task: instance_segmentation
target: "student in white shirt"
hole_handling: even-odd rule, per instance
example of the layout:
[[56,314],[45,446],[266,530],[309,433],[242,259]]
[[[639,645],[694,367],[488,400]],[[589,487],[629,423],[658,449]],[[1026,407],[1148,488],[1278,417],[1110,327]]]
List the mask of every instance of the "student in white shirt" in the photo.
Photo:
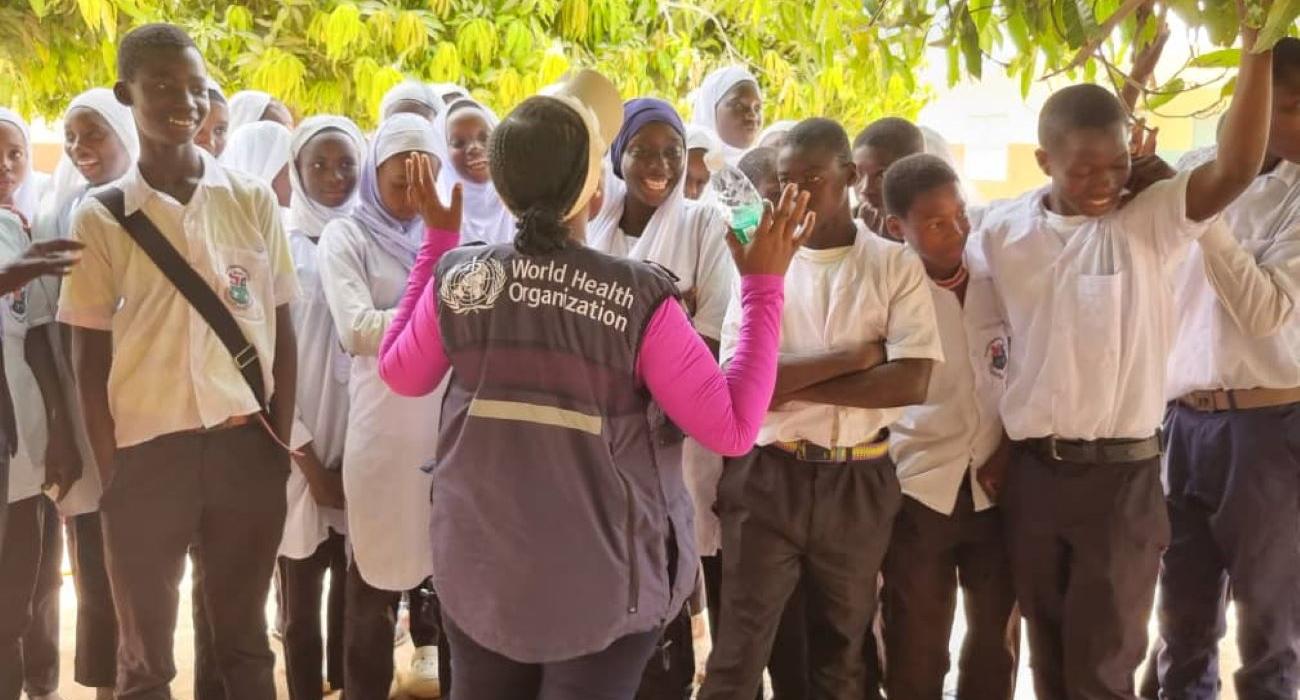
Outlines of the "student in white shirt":
[[692,123],[711,131],[718,137],[725,163],[734,167],[744,153],[755,145],[763,124],[763,98],[758,81],[744,66],[732,65],[717,69],[708,75],[691,97],[693,104]]
[[897,117],[885,117],[871,123],[856,136],[853,146],[853,157],[860,175],[856,188],[859,203],[857,215],[873,233],[892,238],[884,223],[886,215],[883,197],[883,183],[885,172],[895,162],[909,156],[925,152],[925,138],[921,129],[908,120]]
[[171,653],[185,554],[193,546],[194,577],[203,584],[203,598],[217,670],[230,697],[264,700],[274,698],[273,657],[265,633],[264,607],[285,516],[285,482],[289,469],[287,442],[293,417],[296,350],[288,305],[299,292],[274,195],[267,186],[224,168],[192,140],[209,107],[204,61],[189,37],[173,25],[153,24],[134,29],[119,43],[117,99],[132,108],[141,143],[140,161],[104,196],[119,197],[124,213],[142,213],[224,301],[259,364],[269,406],[260,405],[231,352],[99,200],[85,202],[73,217],[73,237],[86,244],[85,260],[64,283],[57,319],[73,326],[73,354],[82,409],[105,487],[101,505],[109,576],[119,623],[117,697],[166,700],[175,670]]
[[[53,609],[58,607],[57,584],[37,581],[50,568],[41,566],[50,540],[58,538],[57,513],[41,490],[44,475],[20,463],[15,474],[10,474],[11,459],[15,458],[24,442],[15,424],[12,399],[22,395],[10,393],[0,362],[0,496],[0,595],[0,699],[17,700],[26,686],[30,698],[57,698],[58,668],[57,619],[53,619],[54,637],[45,630],[49,607],[37,598],[38,593],[53,591]],[[0,262],[0,294],[9,296],[40,275],[63,275],[76,260],[80,244],[68,241],[45,241],[27,245],[25,226],[15,213],[0,210],[0,245],[6,249]],[[8,252],[9,241],[20,241],[24,246],[16,256]],[[39,648],[32,644],[33,634],[42,635]],[[51,569],[58,578],[58,563]]]
[[697,201],[706,200],[712,173],[717,170],[724,164],[721,143],[712,130],[693,123],[685,125],[686,132],[687,163],[685,176],[684,191],[687,199]]
[[[39,388],[43,415],[27,415],[25,423],[38,422],[34,430],[47,435],[48,446],[41,456],[46,466],[45,482],[53,485],[59,512],[66,520],[68,548],[77,592],[75,679],[81,685],[97,689],[98,697],[110,697],[115,683],[116,620],[104,562],[104,551],[98,504],[102,491],[99,474],[77,403],[67,327],[54,321],[60,286],[58,277],[43,277],[23,290],[20,314],[11,302],[5,330],[22,349],[29,370],[18,369],[10,376],[31,375]],[[110,89],[94,88],[73,98],[64,114],[64,151],[44,195],[32,232],[32,240],[55,240],[69,236],[72,213],[92,188],[117,180],[132,166],[140,150],[130,110],[118,102]],[[50,563],[52,579],[61,578],[61,555]],[[25,240],[10,242],[15,246],[27,245]]]
[[443,164],[438,184],[443,197],[448,198],[453,187],[460,184],[463,194],[462,242],[482,242],[489,245],[513,241],[516,230],[515,218],[503,204],[492,182],[489,170],[488,145],[491,134],[499,120],[492,111],[467,97],[453,101],[441,110],[433,120],[439,159]]
[[970,226],[958,175],[938,157],[919,153],[893,163],[884,176],[883,195],[890,237],[903,240],[922,259],[935,308],[945,361],[934,368],[925,404],[909,407],[891,428],[890,445],[904,496],[884,565],[883,605],[888,696],[916,700],[941,700],[949,664],[948,649],[959,587],[965,603],[966,633],[959,664],[957,697],[1010,700],[1015,691],[1020,629],[1000,516],[991,497],[979,482],[986,465],[1010,457],[997,411],[1007,364],[1007,335],[988,279],[970,281],[964,251]]
[[195,144],[207,151],[214,156],[219,158],[224,151],[230,127],[230,110],[226,98],[219,85],[209,78],[208,83],[208,89],[210,109],[195,137]]
[[1157,666],[1165,697],[1212,698],[1221,678],[1217,654],[1227,600],[1235,601],[1242,665],[1234,675],[1237,695],[1243,698],[1296,698],[1300,677],[1300,618],[1285,613],[1297,606],[1300,553],[1296,546],[1296,523],[1300,521],[1300,482],[1295,479],[1300,447],[1300,283],[1300,40],[1286,37],[1273,48],[1272,113],[1264,166],[1244,194],[1226,209],[1221,222],[1202,236],[1176,275],[1176,326],[1168,365],[1166,431],[1166,480],[1173,541],[1162,557],[1159,604],[1163,648]]
[[28,125],[22,117],[12,110],[0,106],[0,208],[15,213],[25,228],[30,228],[36,216],[39,204],[49,178],[32,167],[32,150]]
[[440,97],[436,95],[428,84],[413,80],[406,80],[390,88],[381,99],[380,110],[380,119],[384,120],[398,113],[413,113],[432,122],[444,106]]
[[289,129],[294,127],[293,115],[283,103],[265,92],[253,90],[244,90],[234,94],[228,101],[230,119],[229,124],[230,134],[244,125],[262,121],[270,121],[279,123]]
[[[351,215],[366,141],[355,124],[342,116],[320,115],[305,119],[294,132],[290,149],[290,179],[292,194],[286,226],[295,268],[304,295],[290,307],[298,343],[297,414],[291,444],[297,452],[288,482],[288,513],[279,552],[287,686],[291,700],[322,697],[321,660],[324,653],[329,687],[343,688],[343,622],[347,556],[344,538],[347,531],[341,473],[347,426],[350,358],[343,352],[319,274],[319,242],[324,229],[331,220]],[[328,643],[323,641],[321,630],[322,583],[329,574]]]
[[[788,271],[776,393],[752,453],[728,463],[718,492],[723,529],[722,624],[700,697],[707,700],[749,698],[757,692],[783,607],[802,575],[809,598],[808,627],[813,693],[817,697],[861,698],[866,693],[863,645],[876,605],[877,578],[901,496],[884,429],[898,417],[900,407],[923,403],[933,363],[943,359],[929,291],[920,261],[902,246],[872,235],[852,216],[848,192],[858,178],[844,129],[832,120],[810,119],[793,128],[778,158],[779,179],[809,192],[818,223]],[[723,329],[722,358],[728,360],[739,325],[739,306],[734,296]]]
[[[422,605],[418,588],[433,572],[429,530],[431,477],[428,469],[437,449],[437,432],[425,429],[441,412],[442,390],[414,399],[393,394],[378,376],[377,355],[384,334],[402,296],[424,232],[418,209],[407,199],[408,163],[414,153],[436,154],[435,137],[430,122],[414,114],[399,113],[382,122],[371,142],[361,176],[356,207],[350,216],[333,219],[323,229],[319,251],[320,279],[342,346],[351,357],[347,438],[343,454],[343,487],[346,499],[351,561],[348,572],[345,632],[345,681],[349,698],[357,700],[387,699],[394,672],[392,653],[396,608],[403,592],[414,589],[412,608]],[[436,627],[421,624],[423,616],[413,612],[411,635],[417,651],[411,667],[431,692],[436,682],[432,671],[437,653],[447,654]],[[439,665],[445,675],[450,666]]]
[[1013,579],[1029,631],[1036,690],[1040,697],[1134,697],[1134,672],[1143,656],[1160,552],[1169,544],[1169,526],[1160,479],[1158,430],[1163,410],[1165,367],[1174,312],[1169,271],[1213,218],[1245,190],[1260,169],[1268,127],[1271,54],[1245,52],[1218,160],[1150,187],[1120,208],[1132,172],[1125,111],[1111,91],[1082,84],[1056,92],[1045,104],[1039,123],[1039,162],[1052,181],[1048,187],[991,207],[973,243],[987,269],[972,270],[973,280],[990,274],[1010,335],[1006,388],[1000,411],[1007,434],[1017,444],[999,497],[1008,527]]

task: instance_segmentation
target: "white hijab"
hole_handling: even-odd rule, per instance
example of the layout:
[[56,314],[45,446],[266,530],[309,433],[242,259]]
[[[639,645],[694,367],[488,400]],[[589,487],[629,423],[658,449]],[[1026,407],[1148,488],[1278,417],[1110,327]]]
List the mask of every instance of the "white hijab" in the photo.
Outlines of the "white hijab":
[[290,144],[293,136],[288,129],[277,122],[257,121],[240,127],[233,131],[219,161],[222,165],[255,177],[269,185],[290,160]]
[[239,91],[228,99],[228,104],[230,112],[229,129],[232,133],[241,126],[259,121],[273,99],[268,93],[252,90]]
[[451,162],[449,140],[449,122],[451,116],[473,112],[481,115],[490,129],[495,129],[500,121],[491,110],[468,98],[460,98],[447,105],[434,120],[434,130],[441,168],[438,179],[440,197],[448,202],[453,186],[459,183],[462,187],[463,201],[463,214],[461,230],[461,242],[481,241],[490,245],[514,241],[516,229],[515,219],[500,198],[491,179],[484,183],[477,183],[463,177]]
[[292,191],[286,228],[290,232],[298,231],[311,238],[319,238],[326,224],[331,220],[349,215],[355,205],[359,185],[354,188],[347,201],[341,207],[328,207],[310,198],[307,193],[296,164],[302,150],[313,137],[324,131],[333,129],[341,132],[351,139],[356,149],[358,170],[364,166],[366,155],[366,143],[361,131],[349,118],[333,115],[318,115],[307,118],[295,129],[290,145],[290,180]]
[[[459,93],[466,96],[470,95],[470,91],[459,84],[453,83],[428,83],[427,86],[436,100],[436,109],[440,114],[450,103],[444,97],[445,94],[454,93]],[[451,101],[454,102],[463,98],[455,98]]]
[[26,147],[26,163],[27,171],[22,183],[13,194],[14,207],[26,220],[28,224],[32,224],[38,210],[41,195],[50,177],[33,169],[32,158],[33,154],[29,129],[25,120],[15,112],[9,109],[0,107],[0,121],[10,123],[17,127],[23,136]]
[[428,84],[412,80],[406,80],[390,88],[382,98],[379,111],[379,117],[381,121],[389,117],[389,111],[396,103],[404,101],[412,101],[427,106],[436,113],[440,113],[444,107],[442,101]]
[[379,247],[403,263],[408,272],[415,260],[422,240],[422,222],[419,216],[406,220],[397,219],[382,203],[378,188],[377,170],[387,159],[404,152],[418,151],[437,156],[436,139],[429,121],[413,114],[399,112],[381,123],[370,144],[369,151],[358,185],[358,201],[351,218],[369,234]]
[[[739,65],[733,65],[717,69],[708,75],[698,89],[691,94],[689,99],[693,102],[692,123],[705,128],[718,135],[716,111],[718,105],[729,91],[737,85],[747,82],[753,83],[757,88],[759,83],[749,70]],[[718,136],[718,140],[726,163],[734,167],[747,150],[729,145]]]
[[787,134],[799,123],[794,120],[780,120],[764,129],[760,134],[756,140],[756,145],[762,145],[765,139],[770,136],[782,134]]
[[[66,234],[66,225],[72,205],[89,190],[90,184],[77,168],[65,150],[61,156],[49,184],[42,198],[38,218],[41,228],[47,229],[51,238]],[[85,108],[93,111],[105,121],[127,152],[131,168],[139,156],[139,141],[133,117],[129,108],[118,102],[112,90],[105,88],[93,88],[75,97],[69,104],[64,114],[65,119],[74,109]]]

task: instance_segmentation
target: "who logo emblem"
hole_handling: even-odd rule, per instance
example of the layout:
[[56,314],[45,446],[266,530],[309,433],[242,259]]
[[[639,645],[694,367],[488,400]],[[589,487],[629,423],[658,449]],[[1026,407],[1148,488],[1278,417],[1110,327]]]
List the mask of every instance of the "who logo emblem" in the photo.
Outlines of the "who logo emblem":
[[459,264],[452,268],[440,284],[439,295],[443,303],[457,315],[492,308],[505,286],[505,271],[500,261],[490,258],[477,258]]

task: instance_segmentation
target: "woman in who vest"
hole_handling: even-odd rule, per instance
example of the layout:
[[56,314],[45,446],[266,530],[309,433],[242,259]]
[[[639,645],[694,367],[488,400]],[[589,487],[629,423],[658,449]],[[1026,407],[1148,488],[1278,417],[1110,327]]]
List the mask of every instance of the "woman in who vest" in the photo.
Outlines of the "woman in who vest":
[[449,208],[438,201],[428,160],[412,178],[412,200],[420,203],[428,231],[407,290],[381,348],[380,375],[395,392],[411,396],[430,392],[451,369],[434,475],[432,530],[435,584],[443,598],[458,698],[631,700],[664,623],[679,610],[695,584],[697,566],[690,499],[680,470],[681,429],[717,453],[738,454],[750,448],[774,386],[778,319],[783,300],[783,275],[813,217],[805,217],[806,199],[790,187],[747,246],[729,241],[742,278],[743,348],[724,373],[681,308],[673,278],[658,266],[609,256],[584,246],[589,205],[601,179],[603,154],[621,122],[616,91],[596,74],[586,72],[552,93],[527,99],[498,126],[491,139],[491,173],[498,193],[519,221],[513,243],[456,248],[462,193],[453,189]]

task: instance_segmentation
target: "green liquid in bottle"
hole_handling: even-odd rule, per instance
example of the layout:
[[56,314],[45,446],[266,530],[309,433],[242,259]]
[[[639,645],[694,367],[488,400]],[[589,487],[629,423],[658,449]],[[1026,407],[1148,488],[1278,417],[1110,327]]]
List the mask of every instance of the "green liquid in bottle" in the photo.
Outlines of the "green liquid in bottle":
[[764,208],[762,202],[736,206],[731,209],[731,228],[738,241],[743,244],[749,243],[761,220]]

